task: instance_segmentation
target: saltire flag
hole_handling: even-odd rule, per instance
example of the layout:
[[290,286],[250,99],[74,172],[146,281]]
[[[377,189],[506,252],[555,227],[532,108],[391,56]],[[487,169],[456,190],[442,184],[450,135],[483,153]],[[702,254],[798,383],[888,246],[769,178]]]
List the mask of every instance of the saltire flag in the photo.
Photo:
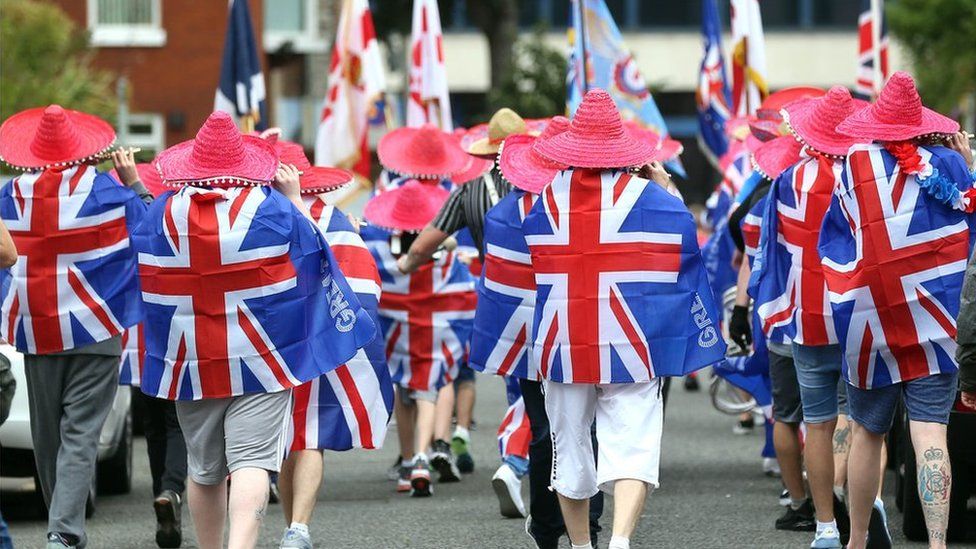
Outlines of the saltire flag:
[[469,366],[485,373],[535,380],[541,379],[537,361],[532,359],[533,319],[535,312],[536,284],[528,248],[522,229],[522,222],[539,196],[513,188],[485,217],[484,238],[485,254],[483,275],[477,284],[477,307],[473,328]]
[[528,460],[528,451],[532,436],[529,418],[527,414],[518,379],[509,376],[506,380],[506,389],[509,406],[497,431],[497,437],[499,448],[499,453],[502,458],[513,456]]
[[778,329],[794,343],[813,346],[836,344],[837,340],[817,245],[822,223],[844,168],[843,160],[805,154],[806,158],[783,172],[772,185],[766,198],[768,205],[762,215],[763,237],[760,243],[762,250],[759,267],[754,270],[756,308],[763,323],[763,331],[768,334]]
[[129,328],[124,331],[121,338],[122,352],[120,363],[120,375],[119,384],[138,387],[140,383],[145,354],[145,347],[144,332],[140,324],[138,324]]
[[333,166],[352,169],[364,178],[370,178],[370,154],[368,142],[368,132],[370,124],[381,124],[385,119],[383,101],[386,84],[383,64],[367,0],[344,0],[330,62],[329,82],[317,132],[315,147],[315,164],[322,166]]
[[266,88],[260,62],[259,51],[251,19],[247,0],[231,0],[219,81],[215,96],[214,111],[226,111],[242,122],[242,128],[246,131],[267,129]]
[[145,319],[146,356],[142,382],[143,393],[171,400],[193,400],[275,392],[294,387],[335,369],[348,361],[376,335],[376,328],[344,277],[331,250],[316,227],[280,193],[267,187],[214,189],[187,187],[154,202],[132,238],[138,255]]
[[[663,137],[669,136],[666,124],[630,51],[626,48],[621,34],[604,0],[572,0],[570,26],[568,30],[569,50],[567,85],[567,114],[571,117],[581,103],[586,91],[593,88],[602,88],[610,94],[623,118],[632,119],[653,130]],[[671,169],[683,177],[685,173],[679,159],[668,163]]]
[[767,78],[765,47],[759,0],[731,0],[730,5],[733,46],[732,57],[732,110],[735,116],[745,116],[754,114],[762,101],[769,93]]
[[6,225],[17,248],[18,260],[12,267],[0,270],[0,335],[21,352],[36,354],[49,354],[77,348],[112,338],[140,321],[143,314],[139,301],[139,283],[135,251],[130,243],[130,237],[145,215],[146,206],[136,194],[106,173],[100,173],[92,166],[81,165],[26,173],[13,178],[0,189],[0,217]]
[[884,0],[861,0],[861,11],[858,18],[858,63],[855,87],[855,93],[860,97],[872,101],[880,92],[889,75],[888,53],[889,47],[886,24],[884,14]]
[[407,127],[417,127],[430,122],[444,131],[451,132],[453,127],[443,44],[443,38],[437,0],[414,0],[409,56],[409,74],[407,112]]
[[957,210],[932,195],[947,197],[960,192],[971,192],[972,180],[961,156],[945,147],[917,147],[923,178],[902,171],[894,156],[877,143],[852,147],[839,188],[832,199],[818,241],[835,327],[845,358],[845,376],[851,384],[868,390],[956,369],[956,325],[963,279],[973,240],[973,216]]
[[726,121],[731,118],[731,90],[726,79],[725,64],[722,52],[721,25],[715,0],[702,0],[702,35],[704,52],[700,68],[696,95],[699,129],[699,145],[704,154],[715,166],[719,166],[719,159],[728,151],[729,143],[725,128]]
[[718,331],[718,315],[698,247],[695,221],[682,202],[657,185],[625,172],[577,169],[561,171],[532,207],[523,224],[537,286],[533,350],[544,378],[557,382],[580,383],[615,383],[646,382],[655,377],[684,375],[723,359],[726,347]]
[[[309,382],[293,388],[292,421],[289,428],[290,451],[309,449],[347,450],[354,448],[376,449],[382,447],[393,406],[394,390],[386,362],[382,337],[376,337],[345,364]],[[319,197],[313,196],[304,198],[311,215],[332,251],[339,267],[363,308],[375,324],[379,325],[377,310],[381,291],[379,276],[374,260],[362,239],[342,211]]]
[[383,289],[378,312],[386,348],[386,356],[393,381],[404,388],[421,391],[437,390],[457,377],[457,372],[467,353],[475,307],[474,280],[466,266],[461,263],[452,252],[443,253],[439,259],[427,263],[411,274],[401,274],[396,265],[396,258],[390,251],[390,232],[370,226],[363,229],[361,234],[376,262]]

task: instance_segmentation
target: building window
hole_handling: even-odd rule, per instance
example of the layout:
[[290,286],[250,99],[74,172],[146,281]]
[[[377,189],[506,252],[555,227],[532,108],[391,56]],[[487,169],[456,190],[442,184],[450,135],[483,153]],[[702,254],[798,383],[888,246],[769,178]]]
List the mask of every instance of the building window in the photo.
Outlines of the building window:
[[124,132],[120,131],[119,141],[126,146],[141,148],[144,154],[151,157],[165,149],[165,121],[163,115],[154,113],[135,113],[129,115]]
[[264,15],[264,32],[263,39],[265,50],[269,52],[275,52],[287,45],[294,51],[300,53],[323,53],[327,51],[328,46],[320,29],[319,0],[276,0],[272,2],[267,0],[263,3]]
[[88,0],[88,26],[91,33],[92,45],[100,47],[160,47],[166,44],[166,32],[162,25],[162,0]]

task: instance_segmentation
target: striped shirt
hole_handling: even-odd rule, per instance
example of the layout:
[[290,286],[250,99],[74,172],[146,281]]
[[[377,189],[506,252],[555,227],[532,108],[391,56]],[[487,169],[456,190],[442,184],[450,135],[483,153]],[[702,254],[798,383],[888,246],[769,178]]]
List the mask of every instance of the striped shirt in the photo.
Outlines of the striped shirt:
[[432,222],[433,226],[445,233],[452,234],[465,227],[468,228],[482,258],[484,253],[483,247],[484,217],[491,207],[511,191],[511,185],[502,177],[496,167],[486,176],[491,177],[497,196],[492,200],[488,186],[483,177],[475,179],[459,186],[451,192],[446,202]]

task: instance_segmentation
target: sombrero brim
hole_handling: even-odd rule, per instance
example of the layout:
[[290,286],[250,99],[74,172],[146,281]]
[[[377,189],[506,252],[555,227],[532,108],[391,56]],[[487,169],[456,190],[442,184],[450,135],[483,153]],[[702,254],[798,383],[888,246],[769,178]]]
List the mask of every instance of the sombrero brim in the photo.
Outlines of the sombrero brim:
[[[823,118],[816,116],[819,99],[813,98],[799,100],[789,104],[783,108],[782,113],[788,127],[795,137],[803,143],[818,152],[829,155],[838,156],[846,156],[849,150],[853,145],[864,142],[862,138],[852,137],[838,132],[836,127],[830,129]],[[855,99],[855,113],[869,106],[867,102]]]
[[452,135],[444,134],[437,134],[439,139],[443,139],[444,156],[436,160],[414,158],[410,158],[408,144],[417,128],[398,128],[388,133],[382,137],[377,147],[377,155],[381,164],[387,169],[401,175],[414,178],[433,179],[446,179],[465,169],[469,158],[459,146]]
[[770,180],[774,180],[785,170],[800,160],[799,156],[803,146],[793,136],[784,136],[765,143],[753,153],[752,158],[755,169],[764,177]]
[[491,170],[494,165],[494,160],[489,158],[483,158],[468,154],[469,160],[468,166],[462,171],[450,177],[452,181],[457,184],[463,184],[478,178]]
[[[370,223],[388,229],[404,231],[419,231],[432,221],[447,198],[449,194],[445,189],[435,185],[424,185],[424,189],[420,190],[409,182],[401,187],[375,196],[367,202],[363,214]],[[418,199],[413,201],[407,206],[397,203],[404,199],[404,193],[418,193],[413,198]]]
[[[488,156],[497,155],[503,141],[492,141],[489,137],[485,136],[471,143],[466,150],[468,154],[480,156]],[[527,132],[523,134],[511,134],[514,135],[527,135],[532,137],[536,137],[541,133],[541,129],[535,129],[529,128]]]
[[533,146],[536,142],[536,138],[526,135],[511,136],[504,141],[499,157],[499,168],[504,178],[517,188],[533,194],[539,194],[553,179],[560,169],[566,169],[566,166],[544,161],[533,150]]
[[570,130],[539,143],[536,147],[536,151],[556,163],[572,167],[602,169],[624,168],[642,165],[654,159],[655,151],[650,145],[641,140],[634,139],[626,130],[617,136],[606,139],[576,135]]
[[64,109],[65,115],[73,126],[78,140],[58,152],[56,157],[46,157],[35,154],[31,149],[32,138],[36,134],[46,107],[40,107],[23,111],[8,118],[0,127],[0,160],[18,170],[39,170],[57,166],[69,166],[100,158],[106,155],[116,140],[115,131],[109,123],[96,116],[77,111]]
[[855,113],[841,123],[837,128],[837,132],[866,141],[901,141],[931,134],[956,134],[960,128],[957,122],[926,107],[922,107],[920,124],[892,124],[880,119],[877,115],[876,109],[873,105]]
[[680,141],[670,138],[666,138],[662,140],[657,156],[657,160],[664,161],[669,161],[676,158],[683,153],[683,146]]
[[278,155],[273,145],[267,141],[258,137],[242,134],[243,148],[243,157],[233,169],[208,167],[200,164],[192,157],[194,140],[188,140],[165,150],[157,156],[155,163],[158,167],[165,185],[174,186],[183,186],[193,184],[201,184],[219,187],[229,187],[267,185],[274,179],[278,164]]
[[314,166],[304,169],[302,174],[299,176],[301,189],[301,194],[318,194],[335,190],[346,186],[352,183],[355,179],[353,174],[349,171],[337,168]]

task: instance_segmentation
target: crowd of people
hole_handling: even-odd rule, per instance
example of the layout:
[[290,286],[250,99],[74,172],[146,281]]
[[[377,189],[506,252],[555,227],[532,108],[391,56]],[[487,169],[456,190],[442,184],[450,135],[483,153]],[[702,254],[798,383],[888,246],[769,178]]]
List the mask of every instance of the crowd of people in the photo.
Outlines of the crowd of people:
[[[768,459],[782,478],[784,511],[775,528],[813,533],[812,548],[891,547],[881,489],[884,439],[903,400],[920,469],[919,489],[931,547],[944,547],[951,483],[945,428],[961,376],[962,401],[976,407],[976,263],[963,278],[976,229],[976,169],[967,137],[956,122],[924,107],[909,75],[896,72],[874,104],[854,99],[845,87],[789,89],[767,98],[755,116],[729,122],[730,148],[723,181],[706,215],[692,215],[665,167],[682,153],[679,143],[622,118],[608,92],[590,89],[574,116],[529,121],[504,108],[483,125],[451,134],[429,125],[389,131],[376,149],[383,170],[360,219],[340,211],[335,200],[356,177],[343,169],[312,166],[301,147],[272,131],[243,134],[227,113],[213,112],[193,138],[137,165],[133,149],[116,147],[113,127],[95,116],[54,105],[19,112],[0,126],[0,159],[20,173],[0,190],[0,334],[24,356],[39,487],[49,508],[47,548],[86,547],[85,504],[95,467],[98,436],[120,382],[142,400],[159,547],[181,547],[184,497],[201,548],[255,547],[270,496],[280,497],[286,522],[280,548],[313,548],[309,529],[323,476],[324,450],[369,450],[382,445],[394,416],[400,453],[388,473],[399,493],[432,498],[436,483],[458,482],[475,467],[470,448],[477,375],[503,375],[509,404],[498,431],[499,459],[491,482],[502,516],[527,519],[526,530],[538,547],[596,547],[605,492],[614,498],[610,549],[628,549],[649,494],[658,487],[667,380],[726,362],[727,352],[745,358],[743,372],[771,386]],[[734,308],[724,322],[721,293],[735,287]],[[713,235],[700,243],[701,224]],[[529,502],[521,497],[528,476]]]

